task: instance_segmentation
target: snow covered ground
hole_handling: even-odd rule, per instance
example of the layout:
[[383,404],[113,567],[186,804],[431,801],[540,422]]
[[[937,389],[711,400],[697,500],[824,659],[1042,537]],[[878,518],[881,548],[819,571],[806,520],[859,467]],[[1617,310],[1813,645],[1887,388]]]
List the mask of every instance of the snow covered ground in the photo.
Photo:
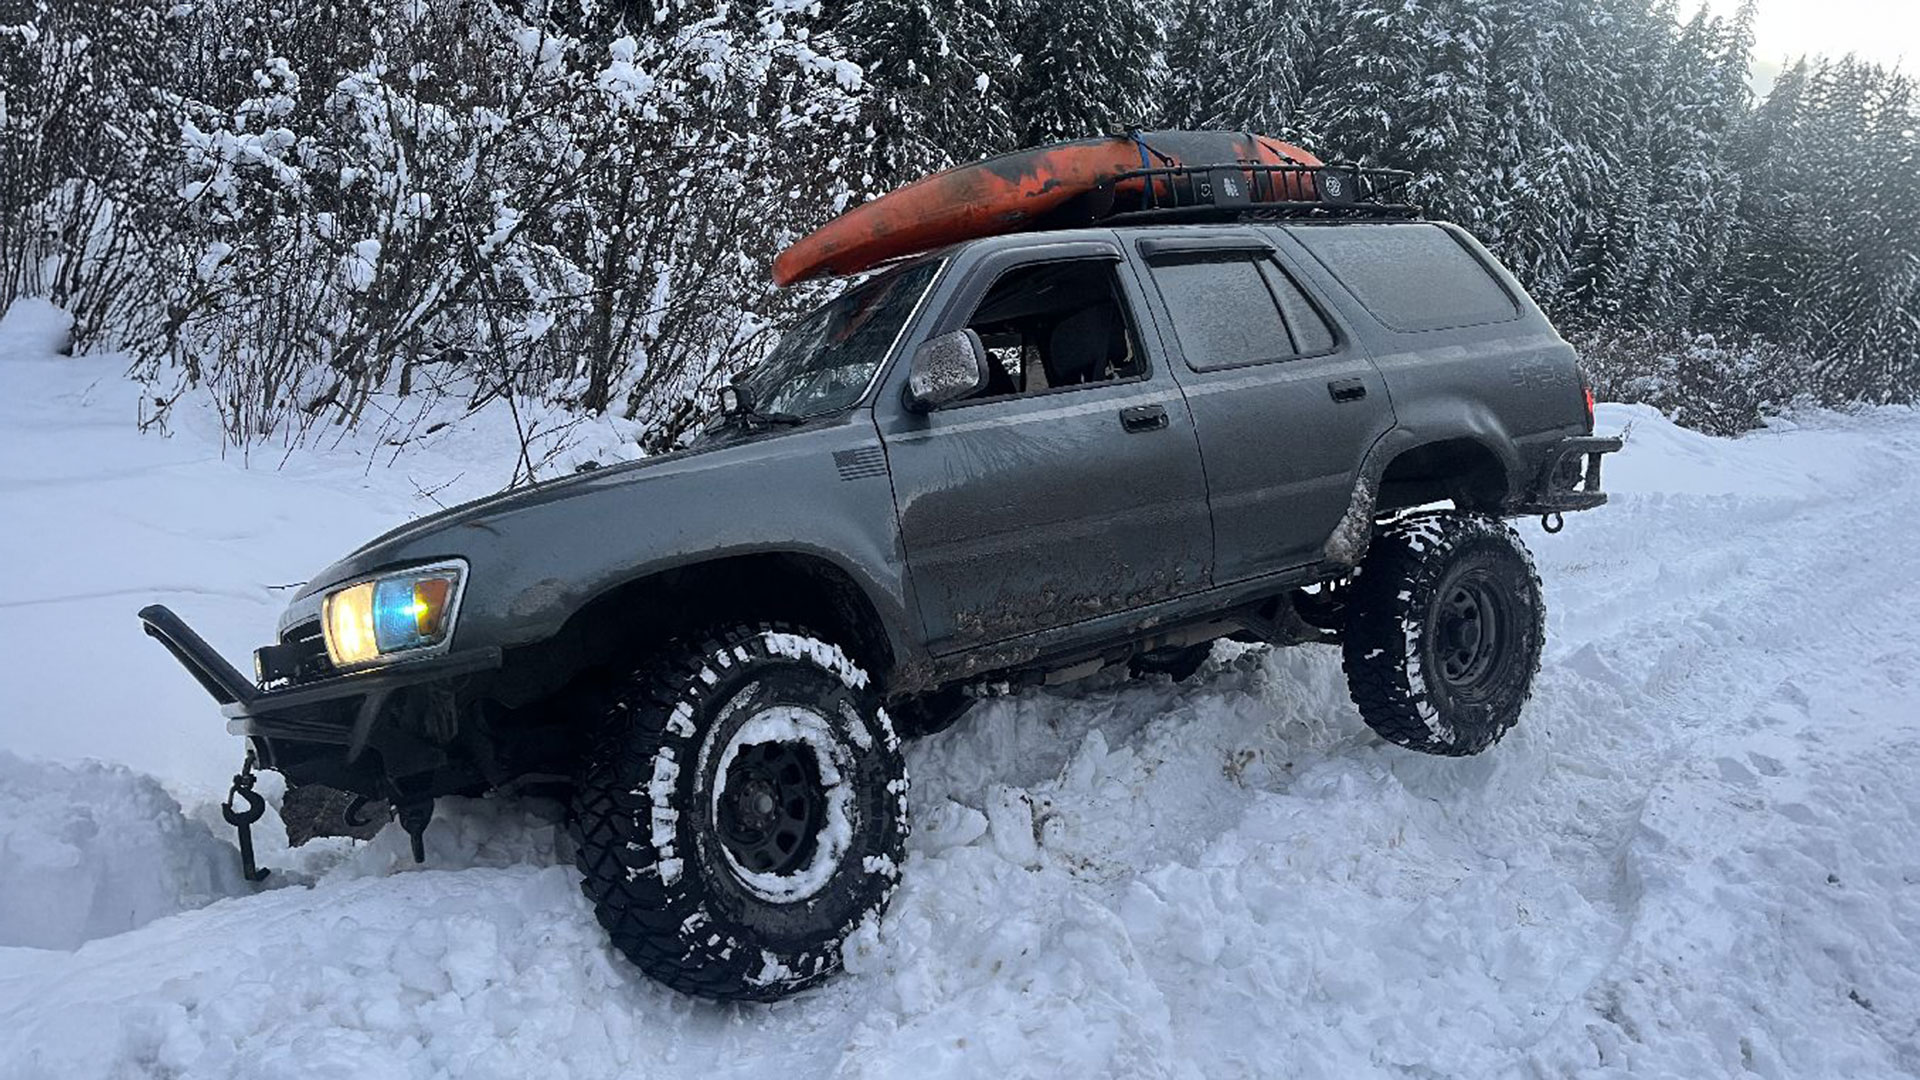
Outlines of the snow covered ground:
[[1550,538],[1528,525],[1552,608],[1548,658],[1522,726],[1483,758],[1448,762],[1393,749],[1370,736],[1346,699],[1335,651],[1224,648],[1190,685],[1109,680],[994,702],[910,753],[917,829],[904,886],[880,932],[857,939],[847,978],[773,1007],[711,1007],[656,988],[611,953],[565,863],[551,806],[488,800],[450,807],[429,831],[429,866],[412,867],[401,835],[262,852],[276,873],[259,892],[239,881],[215,803],[240,754],[208,702],[131,618],[144,602],[171,603],[237,659],[269,632],[287,585],[396,519],[491,487],[509,471],[487,416],[386,467],[379,449],[354,442],[246,463],[220,454],[211,419],[186,409],[167,438],[132,431],[134,396],[112,360],[52,358],[58,327],[46,311],[17,308],[0,330],[0,812],[0,1077],[513,1077],[710,1076],[1888,1077],[1920,1073],[1920,614],[1912,583],[1920,509],[1920,415],[1903,409],[1808,416],[1734,442],[1693,435],[1642,409],[1603,407],[1601,429],[1633,425],[1631,447],[1609,464],[1615,503]]

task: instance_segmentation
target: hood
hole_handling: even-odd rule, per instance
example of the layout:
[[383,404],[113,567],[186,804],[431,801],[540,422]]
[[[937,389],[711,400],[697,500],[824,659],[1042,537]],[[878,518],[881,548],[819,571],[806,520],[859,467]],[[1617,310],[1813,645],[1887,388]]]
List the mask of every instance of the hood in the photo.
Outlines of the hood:
[[665,454],[625,462],[494,494],[420,517],[381,534],[314,575],[293,599],[295,604],[346,581],[394,567],[464,556],[466,544],[458,534],[463,528],[485,528],[491,520],[606,489],[625,487],[695,458],[706,459],[751,445],[822,427],[818,422],[798,427],[747,431],[732,427],[706,432],[690,447]]

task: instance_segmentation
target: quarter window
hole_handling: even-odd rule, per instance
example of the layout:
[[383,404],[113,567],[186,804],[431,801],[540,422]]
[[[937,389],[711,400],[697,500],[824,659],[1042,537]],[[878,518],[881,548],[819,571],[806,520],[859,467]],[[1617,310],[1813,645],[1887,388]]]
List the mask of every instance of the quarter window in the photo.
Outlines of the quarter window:
[[1510,320],[1520,314],[1514,300],[1479,258],[1447,231],[1431,223],[1349,224],[1298,227],[1288,229],[1378,320],[1396,331],[1411,332],[1472,326]]

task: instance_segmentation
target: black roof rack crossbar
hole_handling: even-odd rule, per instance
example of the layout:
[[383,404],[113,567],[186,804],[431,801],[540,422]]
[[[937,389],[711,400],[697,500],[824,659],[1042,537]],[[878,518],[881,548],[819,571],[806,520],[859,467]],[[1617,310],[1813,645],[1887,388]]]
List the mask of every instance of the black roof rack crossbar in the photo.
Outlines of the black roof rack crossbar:
[[1115,188],[1139,181],[1140,199],[1133,206],[1131,194],[1117,199],[1101,221],[1116,223],[1183,221],[1322,219],[1415,219],[1421,210],[1403,199],[1415,175],[1407,171],[1334,163],[1317,166],[1238,162],[1225,164],[1144,168],[1123,173],[1112,181]]
[[1372,204],[1354,207],[1344,207],[1306,202],[1278,202],[1239,208],[1194,206],[1115,212],[1099,220],[1100,225],[1190,224],[1241,222],[1271,222],[1305,220],[1345,220],[1416,221],[1421,219],[1421,208],[1407,204]]

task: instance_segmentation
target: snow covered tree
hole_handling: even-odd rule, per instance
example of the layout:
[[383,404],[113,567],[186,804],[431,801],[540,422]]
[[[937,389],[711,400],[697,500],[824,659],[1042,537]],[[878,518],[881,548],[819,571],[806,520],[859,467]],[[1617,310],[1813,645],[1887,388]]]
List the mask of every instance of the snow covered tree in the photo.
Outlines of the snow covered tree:
[[1020,57],[1016,88],[1011,96],[1011,111],[1019,130],[1018,145],[1032,145],[1115,132],[1143,122],[1158,112],[1152,95],[1160,80],[1163,32],[1157,17],[1136,0],[1026,0],[1012,8],[1019,27],[1014,40]]
[[1163,112],[1156,124],[1174,128],[1249,130],[1285,137],[1293,135],[1301,93],[1300,66],[1308,54],[1309,5],[1285,0],[1257,0],[1245,6],[1223,5],[1205,0],[1190,0],[1179,9],[1168,36],[1166,78],[1159,96]]
[[1012,90],[1013,56],[989,5],[978,0],[854,0],[835,35],[849,44],[851,58],[861,66],[864,88],[862,114],[872,133],[867,155],[881,190],[937,170],[1012,148],[1012,126],[1005,97]]

